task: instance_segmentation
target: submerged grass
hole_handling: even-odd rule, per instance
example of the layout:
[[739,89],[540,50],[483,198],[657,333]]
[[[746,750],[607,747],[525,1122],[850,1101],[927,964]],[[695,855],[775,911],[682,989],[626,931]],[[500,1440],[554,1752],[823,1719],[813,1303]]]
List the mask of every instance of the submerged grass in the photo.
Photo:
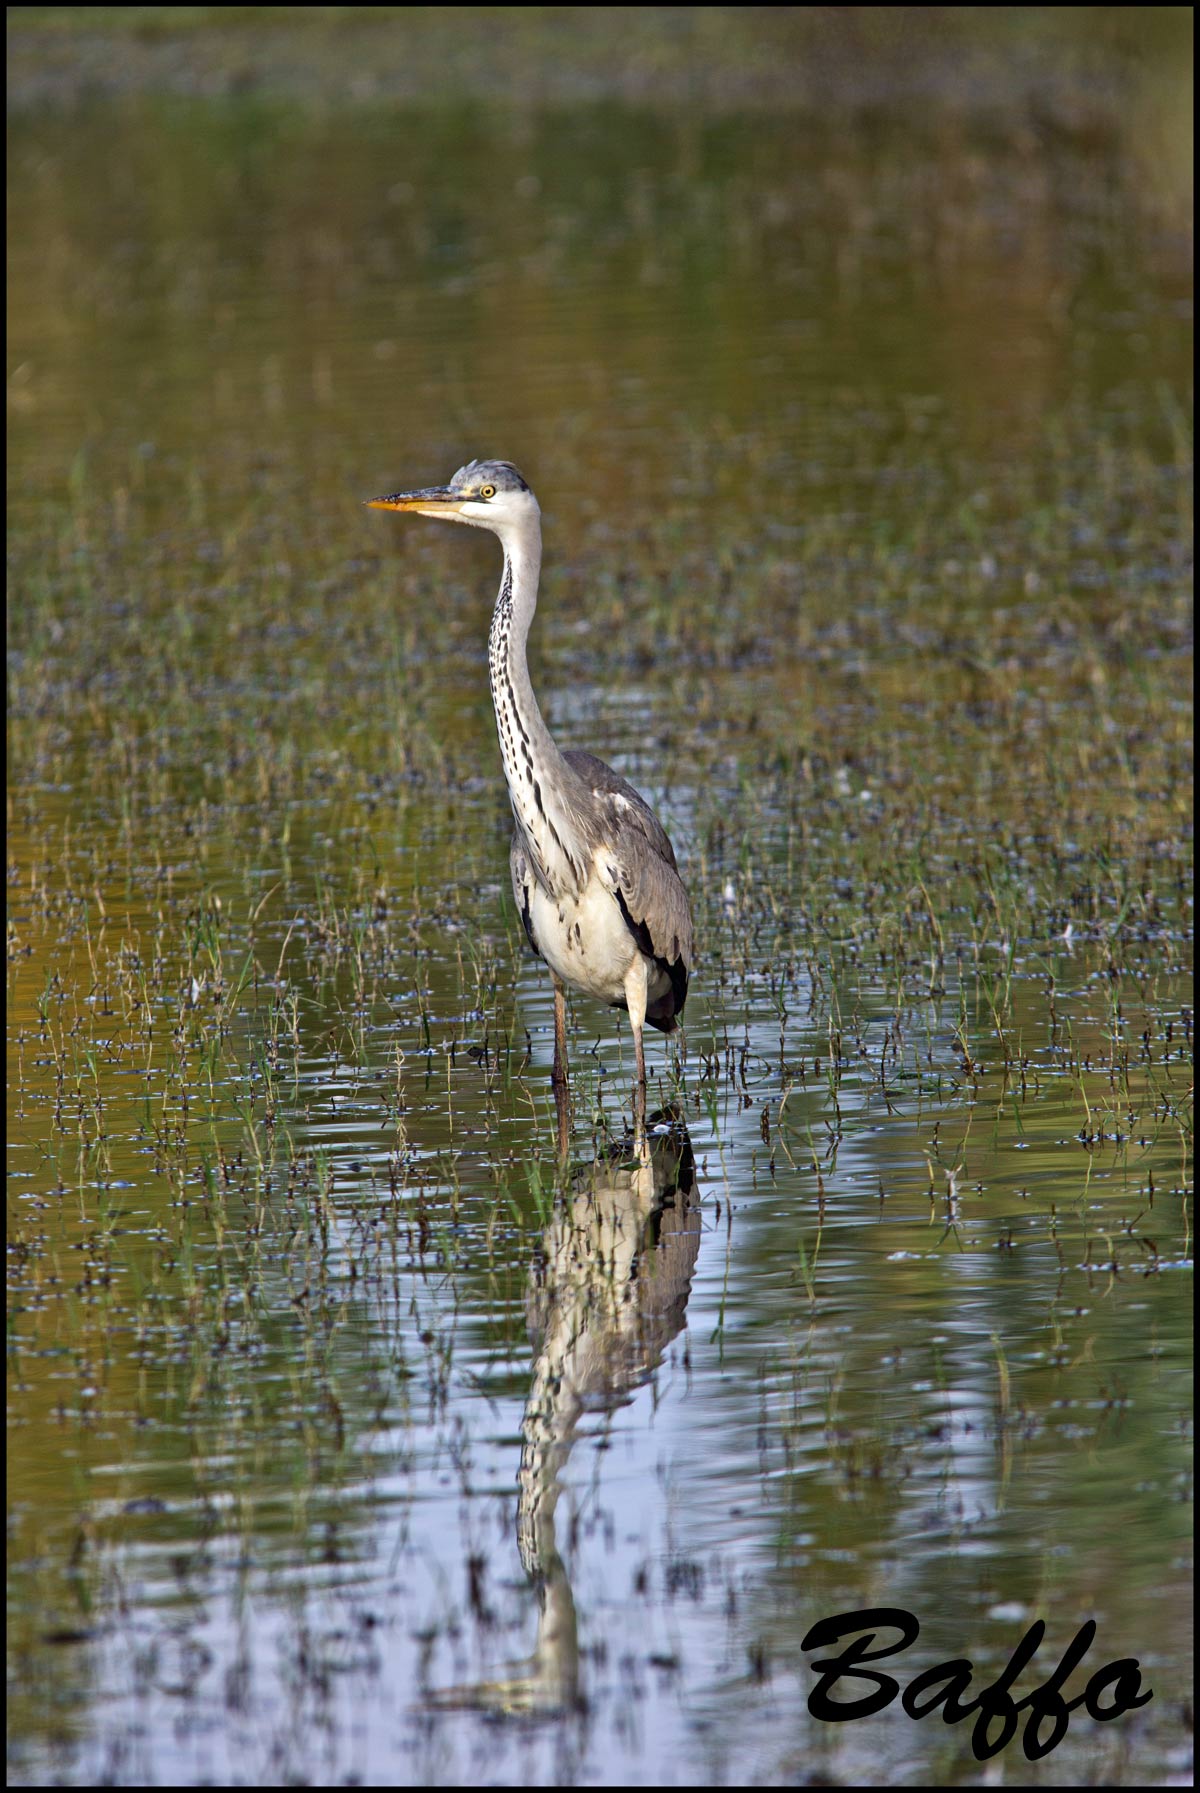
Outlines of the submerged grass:
[[[558,1187],[544,1081],[517,992],[529,986],[518,931],[502,895],[503,819],[473,651],[442,656],[437,680],[411,657],[400,717],[389,714],[394,674],[376,645],[393,625],[393,596],[368,579],[350,633],[290,617],[286,663],[272,645],[269,609],[253,662],[195,678],[221,611],[200,603],[188,629],[156,632],[153,659],[128,654],[132,617],[104,594],[103,553],[93,558],[88,638],[54,621],[62,590],[48,578],[14,612],[9,960],[19,1175],[35,1186],[17,1212],[18,1368],[37,1341],[66,1335],[76,1376],[51,1411],[88,1429],[103,1425],[117,1316],[142,1340],[177,1338],[192,1411],[224,1408],[228,1353],[277,1351],[281,1296],[307,1367],[268,1414],[255,1399],[220,1446],[260,1474],[256,1434],[302,1414],[290,1486],[344,1450],[344,1398],[328,1354],[358,1302],[397,1299],[396,1266],[437,1278],[486,1275],[513,1323],[521,1259],[547,1223]],[[892,597],[812,614],[829,550],[800,542],[742,566],[736,608],[697,577],[685,627],[667,640],[682,700],[655,742],[652,776],[685,852],[697,910],[699,965],[681,1072],[667,1087],[719,1153],[741,1111],[758,1116],[747,1192],[796,1179],[814,1213],[791,1230],[791,1266],[812,1305],[823,1296],[822,1235],[841,1154],[887,1136],[876,1170],[880,1216],[927,1201],[930,1250],[970,1249],[972,1198],[1006,1188],[985,1226],[1007,1250],[1031,1236],[1092,1275],[1151,1273],[1186,1248],[1191,1156],[1187,689],[1179,605],[1142,600],[1137,657],[1127,652],[1125,604],[1030,601],[1057,573],[1023,540],[1017,594],[1006,604],[990,569],[965,609],[962,562],[916,551],[934,532],[918,521],[910,546],[872,556],[872,575],[925,593],[911,637]],[[630,1059],[582,1007],[575,1017],[576,1117],[619,1132]],[[622,679],[647,622],[635,604],[613,631],[602,598],[583,651],[550,631],[548,682]],[[246,683],[305,689],[312,707],[304,755],[285,716],[245,734]],[[785,581],[811,597],[802,623],[775,612],[770,662],[735,645]],[[435,1326],[420,1377],[432,1411],[448,1402],[451,1345]],[[122,1190],[143,1185],[147,1157],[162,1194],[152,1224],[130,1224]],[[627,718],[613,712],[624,762],[637,776],[647,756]],[[105,525],[80,492],[71,534],[94,540]],[[99,730],[63,731],[65,709],[96,713]],[[82,749],[87,754],[88,816],[75,799]],[[354,1370],[357,1385],[391,1372],[369,1360]]]

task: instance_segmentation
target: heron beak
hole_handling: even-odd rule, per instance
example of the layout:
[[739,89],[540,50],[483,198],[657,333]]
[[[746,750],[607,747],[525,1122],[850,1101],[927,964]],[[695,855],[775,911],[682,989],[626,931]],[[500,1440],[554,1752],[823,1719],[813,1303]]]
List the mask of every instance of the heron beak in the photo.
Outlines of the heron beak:
[[421,490],[378,497],[365,502],[366,507],[397,511],[411,511],[434,516],[454,516],[466,500],[464,494],[448,488],[429,488]]

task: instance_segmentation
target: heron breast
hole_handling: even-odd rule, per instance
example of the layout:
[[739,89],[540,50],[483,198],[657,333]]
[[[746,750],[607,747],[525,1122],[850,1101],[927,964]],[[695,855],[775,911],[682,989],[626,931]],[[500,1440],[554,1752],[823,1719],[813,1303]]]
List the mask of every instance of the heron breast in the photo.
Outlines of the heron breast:
[[530,890],[530,920],[538,951],[555,972],[567,983],[609,1004],[623,999],[625,979],[638,949],[623,920],[613,895],[593,876],[578,896],[551,896],[534,881]]

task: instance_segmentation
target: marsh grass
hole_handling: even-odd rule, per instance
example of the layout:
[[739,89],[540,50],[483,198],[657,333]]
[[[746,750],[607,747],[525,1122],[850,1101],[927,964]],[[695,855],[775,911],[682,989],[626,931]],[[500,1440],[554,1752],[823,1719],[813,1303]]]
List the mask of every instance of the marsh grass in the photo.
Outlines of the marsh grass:
[[[12,1245],[20,1290],[15,1396],[50,1339],[67,1339],[70,1370],[45,1418],[86,1440],[107,1433],[111,1409],[157,1429],[177,1409],[190,1440],[164,1513],[138,1519],[143,1549],[175,1544],[188,1511],[180,1590],[204,1586],[215,1548],[258,1550],[277,1532],[308,1537],[312,1563],[351,1561],[360,1547],[346,1530],[377,1426],[393,1435],[407,1411],[452,1424],[461,1304],[485,1304],[499,1362],[521,1362],[523,1272],[562,1190],[545,1081],[546,1024],[526,1020],[533,973],[499,888],[504,828],[492,782],[467,801],[442,770],[381,782],[318,743],[306,768],[267,730],[247,760],[235,700],[225,717],[219,687],[204,702],[205,790],[190,802],[172,787],[193,761],[192,712],[123,706],[120,736],[95,756],[94,800],[115,826],[92,843],[31,770],[59,751],[35,704],[16,706],[17,803],[9,942],[18,1124],[34,1146]],[[667,739],[654,767],[691,866],[701,956],[682,1062],[662,1065],[660,1090],[685,1103],[727,1240],[712,1344],[724,1360],[736,1287],[733,1212],[783,1184],[796,1191],[786,1270],[814,1316],[841,1289],[841,1255],[827,1238],[846,1152],[870,1153],[881,1244],[902,1255],[1047,1250],[1097,1292],[1185,1253],[1191,1145],[1186,863],[1175,801],[1186,751],[1178,696],[1159,682],[1155,709],[1098,628],[1082,651],[1105,668],[1101,710],[1050,679],[1012,714],[1005,693],[982,696],[973,667],[930,681],[893,664],[851,753],[833,742],[864,681],[795,663],[786,730],[767,723],[780,668],[731,683],[728,728],[710,735],[714,673],[698,726]],[[824,1449],[830,1486],[870,1511],[924,1459],[924,1401],[846,1411],[843,1372],[825,1371]],[[21,1598],[46,1634],[67,1634],[110,1606],[138,1498],[129,1488],[31,1579]],[[627,1037],[579,1008],[571,1015],[578,1152],[619,1130],[631,1065]],[[762,1425],[785,1466],[805,1461],[812,1362],[772,1369]],[[1042,1393],[996,1345],[995,1450],[1042,1431]],[[404,853],[440,811],[438,877]],[[151,1168],[157,1195],[149,1225],[123,1205]],[[1030,752],[1029,715],[1055,716],[1053,751]],[[140,1673],[150,1686],[170,1676],[163,1633]],[[1102,1387],[1106,1413],[1138,1398],[1121,1378]],[[437,699],[416,694],[413,727],[436,729]],[[727,1156],[748,1110],[758,1138]],[[1025,756],[1019,790],[1008,774],[1019,738]],[[316,1685],[327,1671],[311,1655],[299,1673]],[[415,1334],[390,1322],[399,1305],[412,1311]],[[291,819],[279,850],[280,796]]]

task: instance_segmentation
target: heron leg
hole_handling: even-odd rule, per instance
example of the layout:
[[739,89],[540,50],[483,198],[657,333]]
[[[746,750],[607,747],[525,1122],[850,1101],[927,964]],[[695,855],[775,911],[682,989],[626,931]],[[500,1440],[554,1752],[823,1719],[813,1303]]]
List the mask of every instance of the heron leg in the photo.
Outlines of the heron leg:
[[634,1029],[634,1038],[636,1065],[636,1080],[639,1087],[644,1091],[646,1080],[643,1035],[643,1027],[635,1024]]
[[553,1083],[556,1117],[556,1133],[558,1154],[561,1160],[565,1161],[569,1155],[570,1135],[570,1104],[566,1081]]
[[555,1046],[552,1082],[556,1089],[566,1090],[568,1082],[566,1030],[565,988],[557,974],[552,973],[554,992]]
[[642,1026],[634,1026],[634,1036],[636,1063],[635,1108],[635,1121],[639,1130],[644,1133],[646,1105],[646,1081]]
[[644,1125],[646,1090],[646,1080],[643,1035],[648,993],[648,974],[646,961],[639,951],[625,979],[625,994],[634,1042],[636,1063],[635,1118]]
[[565,988],[557,975],[552,973],[554,993],[555,1046],[552,1082],[555,1102],[557,1129],[557,1145],[560,1158],[565,1160],[569,1152],[570,1112],[566,1036]]

